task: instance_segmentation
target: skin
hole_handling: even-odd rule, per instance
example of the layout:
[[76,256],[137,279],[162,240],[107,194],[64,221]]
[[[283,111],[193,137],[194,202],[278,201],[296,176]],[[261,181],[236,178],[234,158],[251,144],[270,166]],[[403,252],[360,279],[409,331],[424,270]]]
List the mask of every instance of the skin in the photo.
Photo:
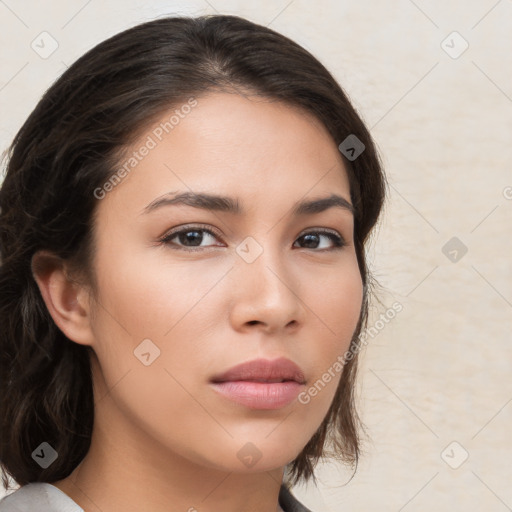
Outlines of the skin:
[[[346,209],[333,207],[320,213],[292,216],[291,211],[296,202],[337,194],[350,201],[349,181],[339,150],[325,128],[312,115],[269,99],[217,92],[198,98],[198,105],[140,161],[134,170],[98,203],[95,227],[96,250],[93,267],[99,288],[93,292],[69,278],[65,263],[44,252],[34,258],[35,277],[53,319],[71,341],[91,347],[95,403],[95,419],[91,448],[82,462],[68,477],[53,484],[90,512],[134,511],[275,512],[285,465],[295,459],[320,425],[333,400],[340,372],[307,405],[296,402],[277,410],[253,410],[225,399],[212,389],[208,379],[243,361],[288,357],[304,371],[307,389],[346,351],[359,318],[363,290],[353,242],[353,214]],[[141,214],[148,204],[171,191],[206,192],[237,198],[246,213],[239,215],[182,205],[163,207]],[[218,234],[203,233],[199,248],[176,236],[166,244],[158,242],[172,227],[203,224]],[[161,355],[146,367],[133,353],[145,338],[159,348]],[[235,249],[250,235],[264,251],[250,264]],[[347,245],[339,248],[323,233],[309,245],[301,236],[325,228],[340,234]],[[247,468],[236,455],[250,441],[262,456],[256,464]],[[151,132],[150,127],[128,151],[138,150]],[[170,118],[166,111],[156,123]]]

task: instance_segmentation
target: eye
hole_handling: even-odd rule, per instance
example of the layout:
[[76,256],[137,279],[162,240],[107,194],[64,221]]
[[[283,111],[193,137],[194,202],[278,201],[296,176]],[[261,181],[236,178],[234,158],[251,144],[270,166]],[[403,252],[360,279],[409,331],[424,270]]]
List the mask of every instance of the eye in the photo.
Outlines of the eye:
[[[160,242],[173,248],[184,250],[194,250],[194,248],[200,248],[211,247],[212,245],[221,246],[221,244],[202,243],[221,238],[214,231],[201,225],[195,225],[172,230],[161,238]],[[303,248],[325,250],[333,250],[340,249],[347,245],[343,238],[336,231],[329,231],[325,230],[316,230],[301,234],[297,240],[302,242]],[[322,244],[322,240],[328,240],[327,245]],[[329,241],[331,245],[329,248]]]
[[[166,234],[160,241],[161,242],[168,245],[175,246],[179,249],[183,247],[187,248],[202,247],[207,247],[212,245],[202,245],[203,241],[210,239],[218,238],[218,235],[208,228],[199,225],[197,226],[189,226],[178,230],[174,230]],[[177,240],[177,242],[172,240]]]
[[[310,231],[301,235],[297,240],[299,241],[302,240],[306,247],[310,249],[333,250],[340,249],[346,245],[346,243],[342,237],[334,231],[320,230]],[[330,240],[331,244],[333,244],[333,247],[320,247],[322,238]]]

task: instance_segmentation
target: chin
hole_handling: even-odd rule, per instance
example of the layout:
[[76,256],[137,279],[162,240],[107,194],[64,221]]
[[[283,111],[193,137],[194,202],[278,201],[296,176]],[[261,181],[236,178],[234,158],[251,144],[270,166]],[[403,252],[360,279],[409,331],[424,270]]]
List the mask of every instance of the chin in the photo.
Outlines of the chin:
[[268,439],[260,441],[256,439],[245,438],[244,442],[231,439],[228,446],[218,447],[215,453],[209,453],[207,458],[203,458],[201,462],[203,466],[225,472],[231,472],[241,474],[248,474],[274,470],[282,468],[295,460],[306,444],[290,445],[289,438],[288,441],[278,438],[272,441]]

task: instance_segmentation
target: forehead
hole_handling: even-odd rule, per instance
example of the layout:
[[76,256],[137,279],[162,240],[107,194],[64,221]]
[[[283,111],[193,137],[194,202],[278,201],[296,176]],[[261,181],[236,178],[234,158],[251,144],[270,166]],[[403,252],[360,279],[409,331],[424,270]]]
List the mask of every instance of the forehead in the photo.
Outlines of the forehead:
[[318,195],[337,191],[350,200],[348,176],[337,145],[321,122],[308,112],[281,102],[261,97],[217,92],[195,98],[195,104],[187,101],[163,112],[126,151],[124,159],[118,166],[127,170],[123,179],[107,196],[108,201],[123,199],[123,203],[142,208],[155,198],[170,191],[209,192],[239,197],[244,202],[275,203],[293,198],[293,202],[309,194]]

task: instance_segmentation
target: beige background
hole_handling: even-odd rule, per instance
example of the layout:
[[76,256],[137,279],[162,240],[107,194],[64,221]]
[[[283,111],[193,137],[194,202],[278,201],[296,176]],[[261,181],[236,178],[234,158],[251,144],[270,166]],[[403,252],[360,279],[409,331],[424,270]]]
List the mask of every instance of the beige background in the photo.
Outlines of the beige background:
[[[393,0],[386,2],[371,1],[297,0],[246,2],[230,0],[164,1],[133,0],[44,2],[0,0],[0,147],[4,150],[45,89],[81,54],[107,37],[137,23],[170,13],[197,14],[218,12],[238,14],[282,32],[306,47],[334,73],[368,124],[381,151],[390,184],[388,202],[382,224],[370,248],[371,266],[383,289],[379,292],[382,304],[375,302],[371,325],[376,325],[379,315],[398,300],[404,310],[371,337],[365,351],[360,379],[361,411],[370,435],[358,471],[349,483],[350,472],[329,462],[318,467],[319,485],[295,488],[296,495],[314,511],[512,511],[512,342],[512,34],[512,1]],[[56,51],[44,60],[31,47],[31,42],[46,30],[59,43]],[[453,236],[459,245],[442,249]],[[469,249],[462,257],[461,243]],[[466,42],[470,46],[458,57]]]

